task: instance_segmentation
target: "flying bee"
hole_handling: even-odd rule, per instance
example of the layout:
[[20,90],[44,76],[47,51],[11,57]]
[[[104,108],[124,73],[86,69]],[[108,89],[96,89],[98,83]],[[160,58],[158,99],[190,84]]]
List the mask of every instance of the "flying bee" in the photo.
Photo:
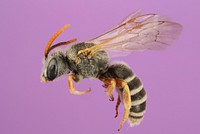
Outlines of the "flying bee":
[[[64,75],[69,74],[68,79],[69,89],[70,93],[78,95],[89,93],[91,89],[79,91],[74,88],[73,81],[78,82],[85,78],[96,78],[104,83],[103,87],[107,89],[106,92],[110,99],[110,101],[114,101],[113,92],[115,88],[119,96],[115,107],[116,113],[115,117],[119,116],[118,115],[118,107],[122,101],[124,108],[124,114],[118,130],[121,130],[124,122],[128,120],[131,126],[138,125],[143,119],[146,108],[146,104],[147,96],[141,81],[132,71],[126,64],[120,63],[113,64],[109,64],[109,60],[112,56],[108,55],[111,51],[117,54],[117,56],[121,56],[122,52],[130,53],[135,51],[148,50],[159,50],[164,49],[170,46],[172,42],[176,40],[182,30],[182,26],[180,24],[166,20],[165,18],[157,14],[148,14],[142,15],[138,12],[131,14],[115,27],[112,29],[97,37],[84,42],[75,43],[77,39],[75,38],[71,40],[59,43],[51,46],[53,42],[65,29],[69,27],[69,23],[63,27],[56,33],[51,38],[46,46],[44,53],[44,63],[42,72],[41,79],[44,82],[52,81],[59,77]],[[60,51],[56,51],[49,55],[50,51],[62,45],[69,45],[64,52]]]

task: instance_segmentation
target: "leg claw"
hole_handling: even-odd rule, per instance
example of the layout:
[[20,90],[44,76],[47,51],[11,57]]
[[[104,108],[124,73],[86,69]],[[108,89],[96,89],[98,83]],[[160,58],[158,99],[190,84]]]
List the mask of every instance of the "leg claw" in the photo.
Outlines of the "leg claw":
[[109,101],[114,101],[114,98],[112,94],[111,94],[107,91],[105,91],[110,98],[109,97]]
[[86,93],[88,93],[92,91],[90,88],[89,89],[84,91]]
[[114,99],[113,95],[111,95],[109,100],[112,101],[114,101]]
[[118,112],[116,112],[116,114],[114,118],[117,118],[118,116]]
[[[109,87],[107,86],[109,85],[105,84],[103,85],[102,86],[102,87],[107,88]],[[106,91],[105,90],[105,92],[106,92]]]

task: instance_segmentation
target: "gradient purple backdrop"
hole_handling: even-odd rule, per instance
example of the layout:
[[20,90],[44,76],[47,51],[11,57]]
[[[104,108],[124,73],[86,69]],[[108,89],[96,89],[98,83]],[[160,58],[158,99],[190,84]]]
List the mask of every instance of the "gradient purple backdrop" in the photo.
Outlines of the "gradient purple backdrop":
[[180,37],[176,43],[170,48],[164,51],[147,51],[140,53],[135,53],[126,57],[115,59],[127,62],[133,70],[142,80],[148,95],[147,110],[145,117],[140,126],[130,128],[126,122],[121,133],[133,134],[192,134],[199,133],[200,108],[198,103],[200,102],[200,59],[199,31],[200,17],[199,0],[114,0],[59,0],[55,1],[45,0],[1,0],[0,5],[0,33],[1,43],[0,47],[1,53],[0,59],[1,63],[0,76],[1,76],[0,93],[0,134],[112,134],[116,133],[123,114],[123,107],[120,106],[118,119],[114,119],[115,110],[115,102],[110,102],[102,87],[102,83],[97,80],[84,80],[79,84],[75,85],[77,89],[82,90],[91,87],[93,91],[88,95],[78,96],[70,94],[69,91],[66,78],[58,81],[46,84],[40,82],[40,75],[42,66],[43,52],[45,46],[51,35],[66,23],[70,23],[71,27],[55,41],[58,42],[67,40],[76,37],[81,41],[94,37],[98,35],[119,23],[125,17],[132,12],[142,8],[143,13],[157,13],[165,15],[169,17],[174,21],[181,23],[184,28]]

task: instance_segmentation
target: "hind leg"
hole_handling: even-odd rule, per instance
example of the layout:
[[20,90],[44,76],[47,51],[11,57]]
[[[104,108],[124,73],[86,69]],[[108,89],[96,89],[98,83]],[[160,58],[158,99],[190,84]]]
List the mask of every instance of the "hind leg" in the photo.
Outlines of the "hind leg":
[[118,115],[118,108],[121,102],[120,95],[118,95],[118,98],[115,109],[116,110],[115,119]]
[[118,80],[117,83],[117,87],[122,87],[123,89],[122,95],[122,99],[124,106],[124,113],[122,121],[120,122],[120,126],[118,130],[119,131],[121,130],[124,123],[128,118],[130,109],[131,107],[131,98],[129,88],[126,82],[122,81],[123,80]]

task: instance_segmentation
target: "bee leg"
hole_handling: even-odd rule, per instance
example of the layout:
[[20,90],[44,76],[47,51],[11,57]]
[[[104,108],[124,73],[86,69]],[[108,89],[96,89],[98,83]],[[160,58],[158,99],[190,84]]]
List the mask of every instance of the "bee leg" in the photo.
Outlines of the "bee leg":
[[130,109],[131,107],[131,98],[129,88],[126,82],[125,82],[121,80],[119,80],[118,82],[117,80],[117,85],[118,83],[119,87],[123,87],[122,97],[123,101],[122,99],[124,106],[124,111],[125,109],[122,121],[120,122],[120,126],[118,130],[119,132],[121,130],[124,123],[128,118]]
[[109,78],[105,78],[107,79],[102,79],[100,80],[104,82],[103,88],[104,87],[108,89],[105,91],[110,98],[109,100],[112,101],[114,101],[113,92],[116,86],[116,84],[115,79]]
[[118,116],[118,108],[121,102],[120,96],[118,94],[118,99],[116,104],[115,111],[116,111],[115,118]]
[[83,91],[79,91],[75,90],[72,80],[73,80],[74,77],[75,79],[75,75],[74,74],[70,74],[68,78],[68,82],[70,90],[70,93],[74,94],[79,95],[85,94],[91,92],[91,89],[90,89]]
[[114,79],[110,79],[108,80],[110,84],[109,84],[107,89],[106,91],[107,95],[111,98],[108,100],[113,101],[114,101],[113,92],[115,88],[116,84]]

